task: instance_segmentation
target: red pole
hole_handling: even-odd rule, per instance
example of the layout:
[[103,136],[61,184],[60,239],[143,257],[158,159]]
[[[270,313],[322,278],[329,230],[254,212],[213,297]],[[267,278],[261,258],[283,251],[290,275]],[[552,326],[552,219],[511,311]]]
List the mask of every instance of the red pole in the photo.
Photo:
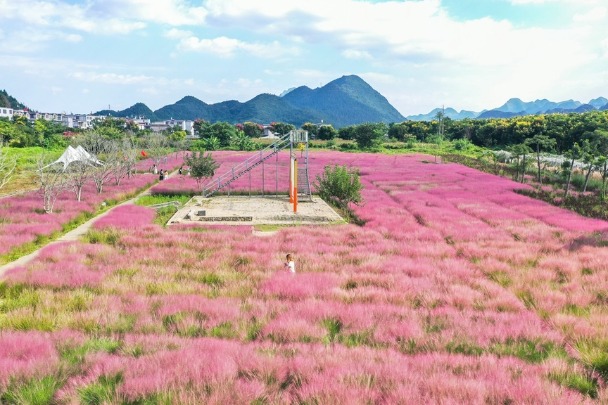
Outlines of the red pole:
[[294,157],[290,156],[289,169],[289,202],[292,203],[293,203],[293,158]]
[[297,191],[297,159],[294,159],[294,188],[293,192],[294,196],[293,195],[294,205],[294,213],[297,213],[297,206],[298,202]]

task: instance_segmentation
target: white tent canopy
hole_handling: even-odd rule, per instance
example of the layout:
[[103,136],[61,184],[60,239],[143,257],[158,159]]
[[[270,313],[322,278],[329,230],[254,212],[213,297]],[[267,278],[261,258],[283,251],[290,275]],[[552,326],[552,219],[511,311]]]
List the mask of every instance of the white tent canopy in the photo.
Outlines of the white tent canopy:
[[64,172],[70,164],[74,162],[78,162],[93,166],[94,165],[102,165],[104,164],[95,157],[90,154],[79,144],[75,149],[70,144],[66,149],[60,157],[54,162],[46,166],[46,167],[60,163],[64,164],[63,165]]

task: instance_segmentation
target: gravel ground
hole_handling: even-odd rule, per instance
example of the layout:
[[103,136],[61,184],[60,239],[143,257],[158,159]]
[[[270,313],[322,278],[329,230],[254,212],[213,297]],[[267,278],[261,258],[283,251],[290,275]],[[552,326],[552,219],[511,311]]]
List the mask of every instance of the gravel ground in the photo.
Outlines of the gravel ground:
[[293,207],[287,196],[274,197],[246,196],[214,196],[210,198],[194,197],[172,217],[169,223],[182,223],[203,222],[207,224],[225,224],[244,225],[273,224],[281,225],[308,224],[326,224],[344,221],[325,201],[313,195],[312,201],[298,201],[297,213],[293,213]]

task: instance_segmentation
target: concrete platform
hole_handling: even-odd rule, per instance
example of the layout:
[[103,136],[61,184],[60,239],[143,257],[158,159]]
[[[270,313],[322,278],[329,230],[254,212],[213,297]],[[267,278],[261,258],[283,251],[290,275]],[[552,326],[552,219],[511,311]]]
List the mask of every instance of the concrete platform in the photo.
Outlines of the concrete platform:
[[284,225],[344,223],[343,218],[319,197],[313,196],[312,201],[298,201],[297,213],[293,213],[293,204],[289,203],[289,198],[285,196],[214,196],[207,198],[197,196],[193,198],[169,220],[169,224],[188,223],[235,225],[257,225],[261,224]]

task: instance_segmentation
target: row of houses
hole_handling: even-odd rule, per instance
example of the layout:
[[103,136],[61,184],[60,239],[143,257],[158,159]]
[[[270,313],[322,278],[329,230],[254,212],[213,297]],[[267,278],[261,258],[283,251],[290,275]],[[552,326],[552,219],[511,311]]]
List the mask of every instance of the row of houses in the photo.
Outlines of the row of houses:
[[[107,116],[88,114],[45,113],[27,110],[18,110],[1,106],[0,111],[0,118],[12,119],[15,117],[24,117],[30,121],[35,121],[41,119],[48,121],[61,123],[68,128],[91,129],[95,121],[105,119]],[[127,118],[127,121],[133,123],[141,130],[149,129],[155,132],[161,132],[177,126],[181,130],[185,131],[188,137],[195,137],[194,130],[194,121],[188,120],[168,120],[157,122],[152,122],[148,119],[140,117],[141,118]]]

